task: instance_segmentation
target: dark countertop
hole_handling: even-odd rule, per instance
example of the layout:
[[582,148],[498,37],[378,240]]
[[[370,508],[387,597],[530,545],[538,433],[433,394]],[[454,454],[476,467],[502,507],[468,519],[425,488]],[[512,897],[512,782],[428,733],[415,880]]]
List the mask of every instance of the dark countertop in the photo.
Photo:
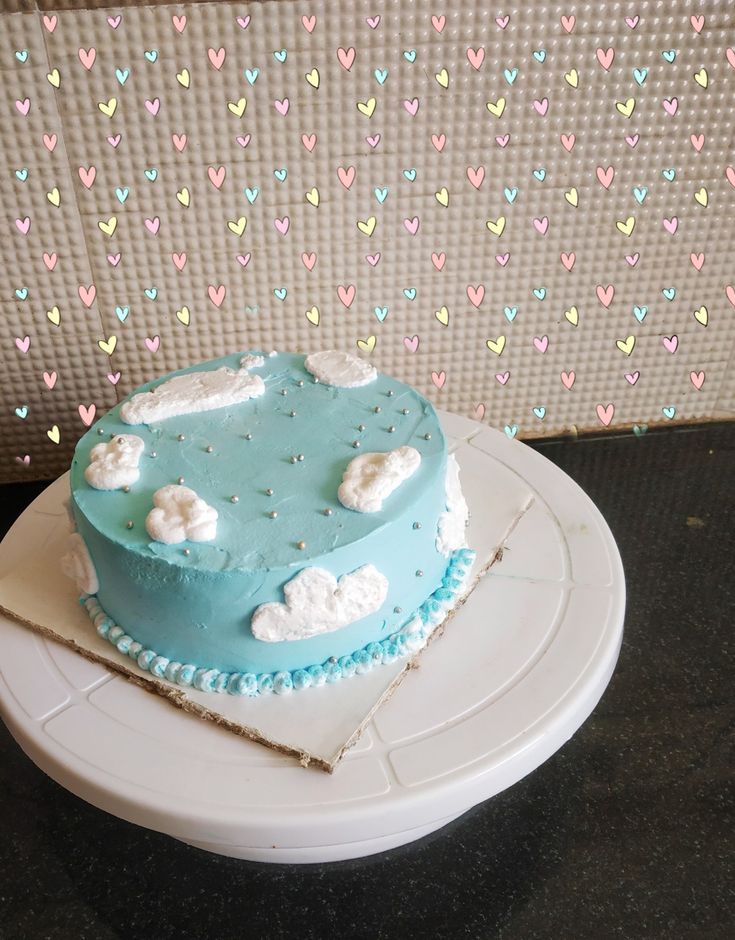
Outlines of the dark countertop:
[[[105,814],[63,790],[34,766],[0,723],[0,932],[2,940],[145,938],[398,938],[533,938],[557,940],[597,938],[732,938],[735,934],[735,821],[733,817],[733,740],[735,691],[732,642],[735,601],[735,423],[591,440],[538,443],[536,448],[572,476],[598,504],[618,542],[626,572],[628,603],[622,652],[614,678],[592,716],[562,749],[527,778],[422,841],[364,860],[316,866],[267,866],[211,855]],[[0,486],[0,533],[4,531],[45,484]]]

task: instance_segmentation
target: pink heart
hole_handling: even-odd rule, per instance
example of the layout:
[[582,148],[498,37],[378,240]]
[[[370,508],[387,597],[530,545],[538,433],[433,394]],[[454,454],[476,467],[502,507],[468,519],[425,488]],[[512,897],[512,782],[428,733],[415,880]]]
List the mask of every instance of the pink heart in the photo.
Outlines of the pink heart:
[[410,219],[406,218],[403,221],[403,222],[406,229],[411,235],[415,235],[418,230],[419,226],[419,217],[414,217]]
[[469,47],[466,54],[469,62],[474,69],[479,70],[483,63],[485,56],[485,51],[483,47],[480,47],[476,50]]
[[83,424],[87,427],[89,427],[93,421],[96,413],[96,405],[92,402],[89,406],[85,406],[81,403],[78,407],[78,412]]
[[496,373],[495,376],[496,381],[502,386],[506,385],[510,377],[510,371],[506,371],[502,373]]
[[303,252],[301,256],[302,262],[308,271],[312,271],[315,265],[317,260],[317,256],[315,252],[307,253]]
[[29,466],[31,460],[30,455],[26,454],[22,457],[18,456],[15,457],[15,461],[19,463],[24,466]]
[[146,218],[144,222],[146,229],[152,234],[156,236],[160,228],[160,218],[156,216],[152,219]]
[[606,407],[599,403],[596,408],[597,417],[604,426],[609,426],[613,418],[615,409],[614,404],[610,403]]
[[220,70],[225,61],[226,53],[225,49],[221,47],[217,50],[210,47],[207,53],[209,61],[215,70]]
[[576,259],[576,254],[573,252],[568,253],[562,252],[560,256],[560,259],[563,266],[567,271],[571,271],[574,266]]
[[611,47],[605,50],[600,47],[596,50],[597,59],[602,68],[608,71],[614,59],[614,49]]
[[148,350],[152,353],[156,353],[160,346],[160,336],[157,335],[153,337],[145,337],[145,344]]
[[117,29],[123,17],[119,14],[114,16],[108,16],[107,21],[108,25],[113,29]]
[[182,152],[186,146],[187,142],[187,135],[183,134],[179,135],[174,133],[172,136],[172,142],[174,147],[178,152]]
[[117,148],[121,140],[121,134],[116,135],[107,137],[107,141],[113,148]]
[[438,373],[432,370],[431,377],[433,383],[437,389],[442,389],[446,381],[446,374],[443,370]]
[[625,256],[625,259],[629,266],[634,267],[638,262],[641,255],[637,252],[633,254]]
[[705,371],[694,372],[696,371],[691,371],[689,375],[690,380],[693,385],[697,390],[701,390],[705,380]]
[[21,338],[15,337],[15,344],[18,350],[23,354],[27,353],[30,345],[30,338],[27,334],[25,337]]
[[286,97],[282,99],[275,99],[274,104],[275,108],[279,114],[283,115],[287,114],[290,107],[290,100]]
[[703,148],[705,141],[705,137],[703,133],[698,135],[692,134],[690,137],[690,141],[695,151],[699,153]]
[[507,26],[510,19],[510,15],[502,15],[504,16],[499,16],[494,19],[499,28],[504,30]]
[[338,60],[341,66],[346,70],[350,70],[355,60],[355,51],[354,47],[350,47],[347,49],[340,47],[337,51]]
[[446,135],[442,133],[438,135],[432,133],[431,140],[432,144],[437,151],[438,152],[442,152],[446,142]]
[[366,142],[374,149],[380,143],[381,137],[380,133],[373,136],[369,136],[365,138]]
[[445,252],[437,253],[432,251],[431,259],[432,263],[436,270],[441,271],[445,264],[446,260],[446,256]]
[[308,152],[312,152],[313,151],[317,141],[317,137],[316,134],[302,134],[301,140],[303,145]]
[[175,14],[172,17],[172,21],[175,29],[180,33],[182,33],[186,27],[187,19],[185,15],[180,16]]
[[663,226],[666,231],[670,234],[675,234],[678,228],[678,217],[673,217],[670,219],[665,217],[662,221]]
[[701,33],[705,23],[705,19],[704,15],[690,15],[690,22],[692,26],[696,33]]
[[44,382],[47,388],[51,390],[54,388],[57,381],[58,376],[56,371],[48,372],[44,371],[43,376]]
[[533,344],[536,349],[543,354],[545,353],[548,347],[549,340],[547,335],[540,337],[533,337]]
[[536,99],[533,102],[533,106],[536,111],[539,115],[544,116],[547,114],[549,102],[547,97],[540,100]]
[[678,100],[675,96],[671,98],[666,98],[662,100],[662,105],[664,109],[668,115],[673,116],[678,109]]
[[316,15],[307,16],[303,14],[301,21],[303,26],[308,33],[312,33],[316,25]]
[[78,173],[81,181],[85,188],[90,189],[94,183],[96,176],[96,167],[91,165],[88,169],[83,166],[79,166]]
[[567,16],[562,14],[561,20],[561,24],[566,33],[570,33],[573,31],[576,21],[576,17],[573,15]]
[[419,335],[414,335],[411,337],[404,337],[403,340],[404,345],[408,351],[412,352],[416,352],[418,348],[419,344]]
[[567,390],[571,390],[574,384],[576,379],[576,375],[574,371],[567,372],[563,370],[560,374],[561,381],[563,385]]
[[540,234],[545,235],[548,230],[549,225],[549,221],[547,216],[540,218],[533,218],[533,225],[536,230]]
[[731,185],[735,188],[735,167],[729,165],[726,167],[725,174],[726,178]]
[[444,15],[437,16],[433,14],[431,18],[432,25],[437,32],[441,33],[444,28],[446,21],[446,19]]
[[16,100],[15,104],[17,109],[21,115],[25,116],[29,113],[31,102],[29,98],[26,98],[22,100]]
[[640,372],[636,370],[635,372],[631,373],[624,373],[624,377],[628,383],[632,386],[636,384],[640,376]]
[[606,168],[599,166],[596,169],[597,178],[600,183],[605,189],[609,189],[614,179],[615,171],[613,166],[609,166]]
[[50,16],[44,14],[43,21],[44,25],[46,29],[49,33],[53,33],[56,27],[57,23],[57,17],[55,14]]
[[674,355],[678,347],[678,336],[673,334],[670,338],[666,336],[662,337],[662,342],[667,351]]
[[415,116],[419,108],[419,99],[414,97],[414,98],[410,100],[406,99],[403,102],[404,107],[411,116]]
[[237,25],[243,30],[247,28],[251,20],[251,16],[248,14],[244,16],[237,16],[236,19]]
[[246,267],[251,259],[251,253],[244,254],[240,254],[236,256],[236,259],[242,267]]
[[735,306],[735,287],[732,285],[726,285],[726,295],[728,300],[734,308]]
[[90,46],[90,50],[86,50],[83,48],[79,48],[78,52],[79,58],[84,68],[89,71],[94,64],[96,57],[96,49]]
[[121,258],[121,252],[116,254],[108,254],[107,257],[108,263],[113,267],[117,267],[120,262]]
[[509,134],[502,135],[496,136],[495,140],[498,145],[503,149],[507,146],[511,138]]
[[486,410],[484,403],[480,403],[476,405],[474,413],[476,420],[481,421],[484,419]]
[[355,296],[356,290],[354,285],[346,285],[348,286],[339,285],[337,288],[338,297],[342,304],[348,309],[351,305]]
[[604,288],[601,284],[596,287],[596,294],[599,301],[605,308],[609,308],[613,300],[615,291],[614,285],[608,285]]
[[216,168],[211,165],[208,169],[208,177],[210,181],[215,188],[220,189],[224,181],[226,174],[226,169],[223,165]]
[[90,308],[94,302],[96,295],[96,288],[94,284],[87,287],[83,285],[79,285],[78,290],[78,294],[85,307]]
[[178,271],[182,271],[185,266],[187,262],[187,254],[183,252],[179,253],[174,252],[172,255],[172,260],[174,264]]
[[288,216],[284,216],[283,218],[278,218],[274,219],[274,224],[277,230],[281,235],[285,235],[288,231],[290,226],[290,220]]
[[251,138],[250,133],[245,135],[241,135],[236,137],[236,141],[243,149],[247,147],[250,142]]
[[208,296],[210,300],[217,308],[221,307],[226,295],[226,289],[224,285],[219,285],[216,287],[210,284],[207,290]]
[[576,140],[576,135],[572,134],[569,135],[563,134],[560,137],[562,145],[567,152],[571,152],[575,144]]
[[369,264],[374,267],[379,263],[381,256],[380,252],[375,254],[365,255],[366,259]]
[[478,309],[481,304],[485,295],[485,288],[483,284],[479,284],[476,288],[471,284],[467,286],[467,294],[471,304]]
[[496,261],[501,267],[505,267],[510,259],[510,253],[507,252],[503,254],[494,256]]
[[625,17],[625,22],[627,26],[631,29],[635,29],[639,22],[639,16],[638,15],[631,17]]
[[375,16],[367,17],[366,20],[368,26],[372,29],[376,29],[380,23],[381,19],[380,14]]
[[479,189],[485,177],[485,170],[484,166],[480,166],[475,169],[471,166],[467,166],[467,177],[471,184],[477,189]]
[[149,113],[154,116],[157,115],[160,109],[160,98],[156,98],[152,100],[146,99],[145,102],[145,106]]
[[705,254],[701,252],[697,254],[693,253],[690,254],[690,261],[697,271],[701,271],[705,261]]
[[626,142],[632,149],[635,148],[640,139],[640,134],[635,134],[633,135],[629,135],[624,138]]
[[735,49],[729,46],[726,50],[726,59],[732,68],[735,69]]
[[55,252],[51,253],[51,254],[44,252],[42,258],[43,256],[43,261],[46,267],[49,271],[53,271],[57,263],[58,258]]
[[22,219],[16,219],[15,222],[17,228],[20,233],[24,235],[27,235],[31,225],[31,218],[26,216]]
[[44,134],[42,139],[44,146],[48,152],[53,152],[56,146],[57,142],[57,136],[55,133],[50,135]]
[[119,382],[122,373],[118,371],[114,373],[108,373],[106,377],[110,383],[114,386]]
[[354,181],[356,173],[355,166],[344,167],[340,166],[337,169],[338,179],[345,189],[349,189]]

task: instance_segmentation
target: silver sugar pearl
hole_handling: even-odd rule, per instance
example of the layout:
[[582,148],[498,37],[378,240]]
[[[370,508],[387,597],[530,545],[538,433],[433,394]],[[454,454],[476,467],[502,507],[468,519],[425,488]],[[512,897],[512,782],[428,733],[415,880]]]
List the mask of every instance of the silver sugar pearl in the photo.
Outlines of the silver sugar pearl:
[[424,436],[424,439],[428,441],[429,440],[431,440],[431,435],[430,433],[426,433]]
[[403,415],[408,415],[410,412],[411,411],[407,408],[405,408],[401,410]]
[[97,430],[97,434],[101,436],[105,433],[103,428],[98,428]]
[[271,496],[274,494],[274,490],[271,488],[267,488],[265,491],[265,492],[267,496]]
[[420,569],[417,569],[415,573],[417,577],[423,577],[424,572]]
[[126,528],[130,530],[131,529],[134,527],[134,523],[132,520],[128,520],[126,523]]
[[230,502],[234,504],[238,503],[240,498],[236,495],[232,495],[230,498]]
[[252,434],[248,432],[247,434],[246,432],[245,439],[248,440],[252,440]]
[[290,457],[290,461],[293,465],[294,464],[297,462],[298,458],[295,454]]
[[381,408],[380,406],[375,406],[373,410],[376,414],[380,413],[382,409]]
[[365,431],[366,427],[364,424],[360,424],[359,426],[358,424],[358,430],[361,432]]
[[394,391],[392,390],[388,390],[387,393],[386,393],[388,397],[393,397],[394,395]]
[[297,547],[299,550],[303,550],[306,548],[306,544],[304,540],[301,540],[297,542]]
[[297,386],[299,387],[303,387],[304,385],[304,380],[298,380],[297,382]]
[[398,606],[397,606],[395,607],[394,608],[394,613],[399,614],[402,612],[402,608]]
[[421,529],[422,525],[420,522],[414,522],[413,525],[413,529],[416,530]]
[[305,459],[303,454],[298,454],[297,457],[298,461],[300,462],[304,460]]
[[183,434],[178,434],[177,436],[177,440],[180,441],[184,441],[185,439],[185,435]]
[[184,484],[184,480],[185,478],[183,476],[179,476],[177,480],[177,483],[180,485]]
[[361,445],[360,441],[358,440],[354,440],[352,443],[353,448],[359,448]]
[[124,487],[123,485],[123,492],[128,493],[130,492],[130,487],[129,485],[125,485]]
[[325,508],[324,511],[324,515],[326,516],[330,516],[333,514],[333,510],[330,508]]
[[271,519],[276,519],[278,514],[277,511],[273,510],[274,511],[270,511],[269,514],[268,514]]
[[190,554],[190,549],[186,548],[182,551],[185,556],[189,556]]
[[157,457],[157,453],[155,450],[150,452],[150,456],[151,458],[155,458]]
[[290,417],[294,417],[296,416],[296,412],[293,410],[291,410],[290,413]]
[[395,426],[391,425],[387,429],[389,433],[394,433],[396,429]]
[[207,453],[212,453],[214,449],[212,445],[208,445],[205,450],[206,450]]
[[281,395],[285,397],[288,394],[288,390],[284,388],[282,389],[281,390]]

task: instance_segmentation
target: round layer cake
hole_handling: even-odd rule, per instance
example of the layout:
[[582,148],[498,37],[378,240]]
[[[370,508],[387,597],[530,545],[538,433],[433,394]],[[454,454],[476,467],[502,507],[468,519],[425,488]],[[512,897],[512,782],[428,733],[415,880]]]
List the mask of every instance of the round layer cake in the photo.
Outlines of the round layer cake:
[[314,355],[238,353],[181,370],[140,387],[90,428],[77,445],[71,468],[71,509],[77,532],[65,566],[90,598],[85,602],[100,632],[156,675],[201,688],[241,692],[314,684],[333,674],[347,675],[406,650],[456,595],[472,554],[463,550],[466,507],[458,488],[457,469],[432,405],[412,387],[381,374],[362,359],[330,351]]

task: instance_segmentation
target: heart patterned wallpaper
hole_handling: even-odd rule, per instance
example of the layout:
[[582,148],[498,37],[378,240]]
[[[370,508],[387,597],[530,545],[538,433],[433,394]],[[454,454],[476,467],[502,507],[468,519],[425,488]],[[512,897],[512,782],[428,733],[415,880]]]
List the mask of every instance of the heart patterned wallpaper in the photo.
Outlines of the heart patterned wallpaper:
[[65,469],[75,442],[90,423],[135,385],[177,367],[238,349],[351,349],[422,390],[441,408],[465,414],[521,437],[666,425],[735,416],[735,8],[730,1],[487,5],[469,2],[283,0],[252,4],[205,3],[3,14],[0,53],[0,192],[4,213],[0,250],[2,385],[0,479],[52,477]]

